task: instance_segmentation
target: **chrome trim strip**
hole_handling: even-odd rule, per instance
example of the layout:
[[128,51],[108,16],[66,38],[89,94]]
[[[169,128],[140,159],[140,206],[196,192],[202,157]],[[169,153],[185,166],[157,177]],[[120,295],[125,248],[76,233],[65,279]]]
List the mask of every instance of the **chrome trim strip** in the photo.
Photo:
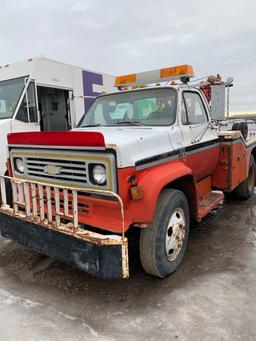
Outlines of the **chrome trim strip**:
[[185,152],[186,155],[192,155],[206,150],[214,148],[218,146],[219,146],[220,143],[216,143],[216,144],[209,146],[202,147],[191,151]]
[[13,144],[9,144],[8,147],[22,148],[37,149],[55,149],[76,150],[93,150],[91,151],[98,150],[106,150],[106,148],[104,147],[97,147],[91,146],[93,147],[87,146],[55,146],[37,145],[31,145]]
[[172,156],[158,161],[155,161],[142,165],[136,167],[136,170],[141,170],[151,167],[155,166],[171,161],[177,160],[181,157],[178,155],[174,155],[176,156]]
[[175,154],[172,156],[167,157],[154,161],[150,162],[137,166],[136,165],[136,170],[140,170],[145,169],[150,167],[159,165],[167,162],[185,158],[187,156],[199,153],[206,150],[214,148],[220,145],[219,141],[215,143],[204,147],[199,147],[193,150],[189,151],[186,152],[187,147],[174,150],[171,153]]

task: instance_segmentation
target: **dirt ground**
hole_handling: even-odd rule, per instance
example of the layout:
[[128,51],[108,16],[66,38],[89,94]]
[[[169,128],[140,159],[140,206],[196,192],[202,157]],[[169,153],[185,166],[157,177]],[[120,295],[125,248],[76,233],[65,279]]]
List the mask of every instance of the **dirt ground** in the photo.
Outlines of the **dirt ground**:
[[183,264],[174,274],[163,280],[157,279],[144,274],[139,261],[135,237],[130,251],[131,265],[130,280],[99,280],[69,266],[54,261],[14,242],[0,238],[0,340],[42,341],[51,340],[213,340],[256,340],[256,196],[246,202],[228,200],[225,205],[221,206],[201,223],[191,228],[188,249]]

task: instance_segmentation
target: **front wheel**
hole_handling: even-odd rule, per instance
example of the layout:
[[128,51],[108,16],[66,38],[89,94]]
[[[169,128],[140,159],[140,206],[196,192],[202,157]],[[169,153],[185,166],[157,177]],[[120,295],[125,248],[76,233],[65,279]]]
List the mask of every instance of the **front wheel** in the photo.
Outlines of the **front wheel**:
[[161,278],[165,277],[175,271],[182,261],[186,250],[189,231],[189,209],[187,200],[182,191],[171,189],[166,189],[161,192],[157,205],[153,222],[152,222],[148,228],[141,230],[140,239],[140,257],[142,265],[145,271],[150,274]]

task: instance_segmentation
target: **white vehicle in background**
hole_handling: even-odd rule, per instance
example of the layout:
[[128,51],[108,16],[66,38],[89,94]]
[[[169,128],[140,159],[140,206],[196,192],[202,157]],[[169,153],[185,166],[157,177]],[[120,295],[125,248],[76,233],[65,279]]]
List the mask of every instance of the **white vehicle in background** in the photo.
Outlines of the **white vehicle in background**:
[[78,66],[71,65],[41,57],[30,59],[12,64],[0,65],[0,128],[1,136],[0,159],[0,174],[6,174],[7,146],[7,134],[12,132],[45,131],[68,130],[76,126],[84,113],[90,105],[93,99],[103,92],[109,92],[114,90],[114,76],[104,74],[91,71]]

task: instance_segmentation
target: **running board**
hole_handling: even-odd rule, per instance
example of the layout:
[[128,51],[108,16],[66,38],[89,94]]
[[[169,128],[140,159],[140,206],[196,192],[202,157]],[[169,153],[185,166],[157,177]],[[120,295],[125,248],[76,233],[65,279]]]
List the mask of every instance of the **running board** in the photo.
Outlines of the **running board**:
[[199,200],[198,209],[198,219],[199,221],[215,208],[224,198],[224,194],[221,192],[212,192],[207,195],[200,201]]

